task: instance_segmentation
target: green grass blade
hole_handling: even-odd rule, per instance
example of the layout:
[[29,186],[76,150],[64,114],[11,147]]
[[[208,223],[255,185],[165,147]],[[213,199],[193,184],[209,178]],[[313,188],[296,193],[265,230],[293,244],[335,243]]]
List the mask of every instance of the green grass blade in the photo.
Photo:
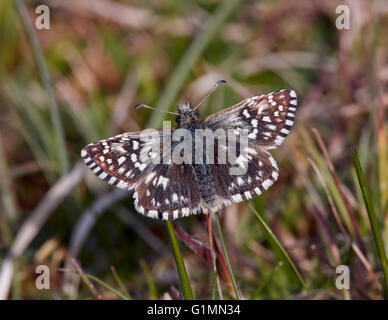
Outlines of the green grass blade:
[[298,280],[302,286],[303,288],[307,289],[307,288],[306,284],[289,255],[276,237],[260,215],[250,203],[249,206],[253,212],[254,212],[265,232],[268,238],[270,238],[275,244],[276,245],[286,261],[288,262],[294,272],[295,275]]
[[123,294],[106,283],[98,278],[92,275],[88,274],[85,273],[85,276],[90,279],[98,283],[106,289],[110,291],[116,295],[123,300],[128,300],[130,299]]
[[89,280],[89,279],[94,281],[98,283],[102,286],[109,291],[110,291],[116,295],[123,300],[130,300],[130,298],[120,292],[112,287],[108,284],[100,279],[90,274],[84,273],[76,261],[74,259],[73,263],[74,269],[61,268],[60,271],[77,273],[80,277],[83,282],[88,288],[96,298],[101,298],[98,294],[93,285]]
[[52,123],[53,123],[58,151],[58,156],[62,171],[63,174],[69,171],[69,160],[66,147],[63,127],[53,89],[43,53],[31,22],[26,8],[22,0],[14,0],[23,25],[25,29],[33,51],[41,78],[48,96]]
[[150,271],[144,259],[141,259],[140,262],[140,266],[145,276],[145,279],[148,287],[149,293],[149,298],[150,300],[154,300],[158,299],[158,295],[157,288],[153,279]]
[[[2,141],[0,138],[0,197],[2,204],[4,207],[4,219],[1,223],[11,226],[17,222],[19,216],[18,211],[17,200],[16,196],[12,187],[12,178],[10,174],[8,165]],[[11,240],[11,233],[6,232],[6,236],[7,242]],[[11,232],[10,228],[8,231]]]
[[388,300],[388,265],[383,242],[378,225],[376,216],[373,204],[370,198],[369,192],[366,185],[364,176],[357,154],[355,147],[352,151],[352,154],[357,176],[361,189],[367,211],[374,239],[376,245],[379,258],[383,272],[384,278],[384,298]]
[[324,159],[321,153],[317,149],[313,141],[308,133],[304,129],[300,129],[300,133],[304,141],[305,145],[313,160],[319,169],[326,182],[328,188],[340,215],[344,223],[352,234],[353,237],[354,231],[345,205],[333,178],[329,171]]
[[111,269],[113,275],[117,283],[122,291],[124,296],[129,300],[131,299],[131,297],[128,292],[119,276],[118,275],[116,270],[114,266],[112,266]]
[[174,256],[180,281],[181,289],[185,300],[193,300],[193,296],[190,285],[186,270],[181,252],[179,246],[178,241],[173,225],[171,221],[167,221],[166,224]]
[[229,272],[232,279],[232,282],[234,291],[236,298],[236,299],[241,300],[241,297],[239,293],[234,275],[232,269],[231,265],[227,252],[225,244],[224,239],[222,232],[220,221],[218,211],[215,216],[216,216],[217,227],[223,252],[228,269]]
[[81,267],[75,259],[72,259],[72,263],[74,267],[76,272],[77,272],[83,282],[92,294],[96,299],[99,299],[100,297],[93,284],[89,281],[88,277],[83,271]]

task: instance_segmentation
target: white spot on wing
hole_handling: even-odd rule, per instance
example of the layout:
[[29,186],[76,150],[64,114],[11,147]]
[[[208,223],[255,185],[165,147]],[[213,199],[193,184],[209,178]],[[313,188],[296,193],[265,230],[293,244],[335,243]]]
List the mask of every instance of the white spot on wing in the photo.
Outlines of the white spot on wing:
[[125,156],[121,156],[117,161],[120,166],[126,159],[126,157]]
[[248,111],[248,109],[244,109],[243,114],[246,118],[250,118],[251,117]]
[[183,208],[182,210],[182,214],[185,218],[185,216],[189,216],[190,212],[189,208]]
[[167,185],[169,181],[169,179],[165,177],[161,176],[160,176],[158,181],[157,186],[162,185],[164,190],[167,188]]
[[147,216],[151,218],[157,218],[158,214],[158,211],[156,210],[150,210],[149,209],[148,214]]
[[264,189],[268,189],[272,184],[272,181],[269,179],[268,179],[264,181],[262,185]]
[[156,172],[150,172],[146,177],[146,178],[145,182],[148,183],[151,181],[156,174]]
[[252,198],[250,191],[246,191],[244,194],[246,198],[247,200],[248,198],[248,200]]
[[232,200],[235,202],[239,202],[243,201],[243,199],[241,195],[239,194],[234,195],[232,196]]
[[263,121],[268,122],[272,122],[269,116],[264,116],[262,119]]
[[101,179],[103,179],[107,177],[108,176],[107,173],[103,172],[99,175],[100,180]]
[[138,162],[136,162],[134,166],[138,168],[139,168],[140,171],[143,171],[147,165],[148,164],[141,164]]

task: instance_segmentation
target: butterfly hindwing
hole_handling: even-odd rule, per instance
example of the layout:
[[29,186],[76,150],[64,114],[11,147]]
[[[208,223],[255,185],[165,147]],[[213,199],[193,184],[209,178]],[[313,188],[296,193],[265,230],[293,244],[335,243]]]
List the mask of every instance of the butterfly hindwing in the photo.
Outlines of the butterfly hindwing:
[[[210,165],[217,188],[217,194],[223,201],[225,206],[234,202],[236,203],[254,198],[269,188],[278,178],[278,168],[275,160],[268,152],[259,147],[249,144],[246,150],[238,156],[236,161],[227,161],[226,164],[218,164]],[[231,167],[236,168],[236,163],[239,164],[237,168],[241,170],[238,174],[233,174]]]
[[200,213],[200,207],[201,199],[199,190],[195,178],[191,164],[183,164],[177,165],[172,163],[170,164],[161,164],[157,166],[141,179],[135,188],[134,199],[135,197],[135,206],[138,211],[148,217],[166,220],[171,220],[190,215]]

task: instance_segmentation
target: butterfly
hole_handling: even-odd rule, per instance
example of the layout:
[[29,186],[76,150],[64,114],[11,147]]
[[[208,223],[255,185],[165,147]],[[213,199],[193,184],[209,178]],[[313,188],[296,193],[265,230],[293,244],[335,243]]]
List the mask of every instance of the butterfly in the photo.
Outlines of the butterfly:
[[[179,129],[185,129],[193,136],[197,129],[224,130],[232,131],[236,137],[245,130],[247,139],[245,153],[236,154],[233,162],[229,158],[221,164],[217,159],[221,158],[220,143],[217,139],[212,142],[215,151],[213,162],[190,163],[186,162],[178,163],[161,161],[157,162],[143,161],[142,155],[147,154],[151,157],[163,157],[167,148],[156,148],[156,153],[152,147],[168,146],[167,151],[177,146],[178,142],[174,140],[171,134],[167,135],[163,129],[153,130],[155,139],[145,139],[141,131],[125,133],[87,145],[81,152],[83,160],[96,176],[108,183],[122,189],[133,190],[134,204],[137,211],[150,218],[168,220],[172,220],[194,214],[210,214],[234,203],[248,200],[260,195],[277,180],[279,173],[277,163],[268,151],[280,146],[289,133],[293,125],[297,106],[297,97],[295,91],[285,89],[267,94],[250,97],[230,107],[209,116],[202,122],[197,108],[219,85],[227,81],[220,80],[197,106],[192,107],[190,103],[178,104],[178,113],[168,112],[176,115],[177,128],[172,129],[173,134]],[[241,174],[230,174],[231,170],[236,164],[244,169]],[[207,154],[205,149],[195,149],[196,154],[203,153],[199,158],[204,159]],[[136,107],[156,109],[142,104]]]

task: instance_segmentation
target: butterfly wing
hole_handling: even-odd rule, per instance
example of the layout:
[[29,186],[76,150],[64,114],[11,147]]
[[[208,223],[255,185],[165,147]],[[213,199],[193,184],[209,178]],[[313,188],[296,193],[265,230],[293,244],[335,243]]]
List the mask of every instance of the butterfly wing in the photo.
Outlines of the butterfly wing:
[[149,172],[148,175],[141,179],[135,189],[134,197],[136,209],[141,213],[151,218],[167,220],[171,220],[195,214],[200,213],[200,205],[202,201],[199,190],[191,164],[183,164],[177,165],[172,163],[170,164],[161,164],[155,167],[153,171]]
[[[232,202],[236,203],[254,198],[270,187],[278,179],[278,167],[273,157],[265,150],[260,147],[250,145],[235,159],[230,159],[224,164],[214,164],[210,166],[215,184],[217,187],[217,195],[221,201],[222,207],[230,205]],[[233,174],[232,168],[239,169],[238,174]],[[214,208],[217,210],[220,208]]]
[[[81,151],[81,155],[86,164],[96,176],[108,183],[121,189],[134,190],[135,208],[142,214],[151,218],[162,219],[175,219],[195,213],[199,213],[200,196],[193,171],[192,166],[184,164],[178,165],[171,163],[163,164],[163,154],[172,152],[170,147],[163,149],[164,137],[171,140],[171,135],[166,136],[163,130],[151,130],[153,131],[134,132],[121,134],[108,139],[89,144]],[[155,163],[149,160],[155,158],[155,151],[159,153]],[[142,156],[145,154],[149,156],[146,162]]]
[[239,130],[244,129],[248,130],[248,140],[251,144],[260,146],[265,149],[274,149],[280,146],[290,131],[293,125],[297,106],[297,99],[295,91],[291,90],[282,90],[263,95],[249,98],[231,107],[211,115],[205,119],[205,125],[214,130],[219,128]]
[[[217,164],[218,159],[214,159],[216,164],[210,166],[217,189],[217,194],[224,206],[237,202],[248,200],[259,195],[276,181],[278,177],[278,167],[275,160],[266,150],[274,149],[280,146],[290,131],[294,122],[297,100],[295,90],[283,90],[264,95],[249,98],[231,107],[214,114],[206,118],[204,124],[213,130],[222,129],[226,130],[231,129],[238,136],[243,128],[248,131],[248,142],[243,153],[233,158],[228,158],[225,164]],[[231,169],[237,166],[241,169],[239,174],[231,174]],[[214,150],[218,150],[218,146],[214,146]],[[236,149],[241,150],[238,144]]]
[[[156,165],[149,163],[140,161],[140,151],[147,147],[147,142],[142,137],[141,132],[130,132],[118,135],[105,140],[95,142],[88,145],[81,151],[81,155],[85,163],[93,172],[96,176],[108,183],[122,189],[132,190],[141,177],[146,175]],[[161,136],[160,130],[155,131]]]

